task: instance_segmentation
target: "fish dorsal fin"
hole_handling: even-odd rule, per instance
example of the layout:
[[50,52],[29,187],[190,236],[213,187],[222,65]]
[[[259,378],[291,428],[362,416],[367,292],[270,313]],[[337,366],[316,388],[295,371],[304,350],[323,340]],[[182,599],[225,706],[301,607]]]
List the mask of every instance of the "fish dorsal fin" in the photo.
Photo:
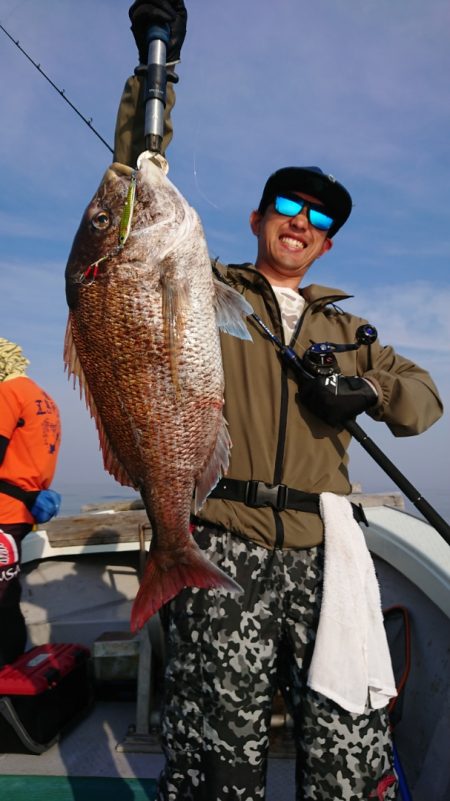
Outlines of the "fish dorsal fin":
[[73,377],[73,384],[75,389],[78,381],[80,392],[80,396],[84,398],[88,409],[95,422],[98,432],[100,444],[103,456],[104,467],[120,484],[132,487],[136,489],[133,482],[116,456],[111,446],[99,414],[93,397],[90,391],[77,351],[73,335],[72,328],[71,313],[69,313],[65,336],[64,349],[64,356],[65,368],[68,373],[68,378]]
[[253,341],[244,321],[245,317],[253,314],[253,308],[242,295],[222,281],[215,278],[213,279],[215,294],[214,304],[216,312],[216,319],[218,327],[223,331],[242,339]]
[[204,503],[209,494],[228,469],[231,441],[226,420],[222,415],[215,448],[210,459],[197,479],[194,494],[194,505],[195,513],[197,513]]

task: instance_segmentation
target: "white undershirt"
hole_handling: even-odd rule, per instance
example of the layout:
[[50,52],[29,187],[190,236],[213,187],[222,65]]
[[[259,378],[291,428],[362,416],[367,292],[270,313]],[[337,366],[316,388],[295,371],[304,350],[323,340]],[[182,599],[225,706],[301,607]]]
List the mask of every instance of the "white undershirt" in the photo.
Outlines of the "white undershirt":
[[299,319],[303,311],[305,304],[305,300],[298,290],[286,287],[271,286],[274,292],[281,311],[282,322],[285,340],[289,344]]

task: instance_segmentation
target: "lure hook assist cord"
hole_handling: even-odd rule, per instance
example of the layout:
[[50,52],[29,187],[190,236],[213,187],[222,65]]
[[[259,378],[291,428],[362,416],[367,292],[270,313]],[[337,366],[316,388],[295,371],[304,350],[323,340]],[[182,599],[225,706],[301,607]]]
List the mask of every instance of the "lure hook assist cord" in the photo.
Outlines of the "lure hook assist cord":
[[112,148],[94,127],[92,124],[92,118],[87,119],[67,97],[64,89],[60,89],[41,68],[40,64],[36,63],[20,44],[18,40],[15,40],[2,24],[0,22],[0,28],[10,40],[31,63],[38,71],[50,84],[92,131],[109,150],[112,154],[114,152]]

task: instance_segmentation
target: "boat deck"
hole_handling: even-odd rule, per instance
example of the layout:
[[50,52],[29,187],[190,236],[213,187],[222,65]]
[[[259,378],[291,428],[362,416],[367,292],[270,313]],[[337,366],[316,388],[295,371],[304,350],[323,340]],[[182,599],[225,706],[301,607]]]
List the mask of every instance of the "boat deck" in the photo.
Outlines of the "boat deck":
[[[117,750],[117,746],[123,744],[128,732],[128,727],[134,723],[136,711],[135,703],[130,701],[97,701],[91,713],[47,751],[41,755],[21,754],[0,754],[0,775],[95,777],[111,777],[119,779],[138,778],[157,779],[163,764],[163,757],[161,753],[135,753]],[[281,801],[295,796],[294,783],[294,761],[290,759],[269,758],[269,763],[266,801]]]

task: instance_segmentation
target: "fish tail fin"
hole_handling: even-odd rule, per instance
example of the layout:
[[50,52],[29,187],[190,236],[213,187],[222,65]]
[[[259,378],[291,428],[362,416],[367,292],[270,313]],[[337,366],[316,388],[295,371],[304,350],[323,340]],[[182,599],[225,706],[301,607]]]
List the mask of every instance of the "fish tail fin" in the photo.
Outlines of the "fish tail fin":
[[253,313],[253,308],[241,294],[220,280],[214,278],[216,320],[218,326],[221,330],[244,340],[253,340],[243,319]]
[[221,588],[230,592],[242,592],[242,587],[218,567],[208,560],[193,541],[185,550],[181,560],[168,567],[166,554],[162,560],[157,548],[149,557],[141,584],[133,605],[131,616],[131,630],[135,632],[143,627],[148,619],[186,587],[195,587],[204,589]]

